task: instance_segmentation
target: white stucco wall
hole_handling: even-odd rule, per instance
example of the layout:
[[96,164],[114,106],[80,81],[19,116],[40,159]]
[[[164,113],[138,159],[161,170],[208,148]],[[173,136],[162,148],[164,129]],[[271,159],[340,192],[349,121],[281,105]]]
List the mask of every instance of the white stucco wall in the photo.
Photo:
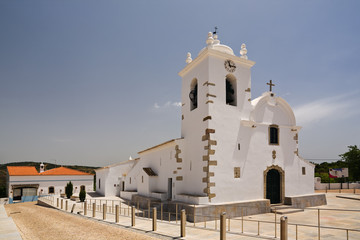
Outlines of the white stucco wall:
[[[322,190],[341,189],[341,183],[322,183],[320,177],[315,177],[314,180],[314,186],[316,190]],[[360,187],[360,183],[356,182],[358,183],[342,183],[342,189],[359,189]]]
[[[128,173],[133,167],[136,164],[137,160],[129,160],[123,162],[106,167],[98,169],[95,170],[97,179],[96,182],[97,185],[96,192],[104,196],[118,196],[120,195],[120,191],[123,186],[122,181],[125,181],[125,178]],[[101,185],[99,188],[99,178],[100,180]],[[124,183],[126,189],[126,182],[125,184]]]
[[109,171],[110,170],[106,168],[104,169],[97,169],[95,170],[96,174],[96,192],[101,195],[105,196],[106,190],[106,182],[108,175]]
[[12,190],[11,185],[32,184],[39,184],[38,194],[48,194],[48,187],[53,186],[56,194],[65,193],[65,187],[67,183],[71,181],[73,185],[73,189],[74,195],[78,195],[80,191],[80,186],[84,185],[86,191],[93,191],[93,175],[42,175],[38,176],[9,176],[9,196],[11,196],[11,192]]
[[[139,154],[140,158],[139,163],[131,170],[126,178],[126,191],[132,191],[137,190],[140,195],[149,196],[153,193],[167,193],[168,189],[168,179],[173,178],[174,187],[173,191],[175,194],[176,177],[180,171],[176,166],[176,161],[175,154],[176,152],[175,147],[180,140],[175,140],[162,146],[144,152]],[[142,168],[151,168],[158,176],[148,176]],[[130,182],[130,177],[131,179],[131,185]],[[142,182],[142,178],[144,179]]]
[[[216,203],[258,199],[264,199],[264,171],[271,166],[277,166],[285,171],[284,183],[286,196],[314,193],[311,183],[313,175],[313,166],[305,161],[298,158],[295,152],[297,148],[297,139],[294,138],[300,128],[296,126],[295,118],[290,106],[282,99],[269,92],[264,93],[261,97],[251,102],[251,91],[244,91],[251,87],[250,67],[255,63],[227,55],[210,53],[208,58],[202,56],[207,53],[203,51],[198,58],[204,58],[179,74],[183,77],[182,94],[182,113],[184,117],[182,124],[182,135],[186,149],[191,149],[183,154],[186,170],[191,161],[195,172],[185,171],[182,193],[203,195],[207,184],[202,181],[205,175],[203,169],[207,162],[202,159],[207,152],[204,148],[207,142],[201,141],[206,129],[214,129],[215,133],[210,134],[212,140],[216,141],[217,145],[210,148],[216,152],[210,156],[210,161],[217,161],[216,166],[209,166],[209,172],[214,173],[210,178],[210,193],[216,194],[215,198],[211,199],[211,203]],[[225,77],[230,73],[225,70],[223,62],[227,59],[231,59],[235,62],[237,67],[235,72],[231,73],[237,80],[236,89],[237,106],[226,105]],[[190,101],[188,96],[191,82],[195,77],[198,81],[198,108],[190,111]],[[279,145],[269,145],[269,126],[273,124],[279,125]],[[241,167],[241,178],[234,178],[234,167]],[[306,167],[306,174],[302,176],[302,167]],[[211,116],[211,120],[203,121],[205,116]],[[272,153],[275,149],[277,156],[273,160]],[[248,121],[248,124],[241,124],[242,120]],[[214,85],[206,86],[207,81]],[[216,97],[207,97],[206,94],[210,94]],[[210,99],[214,103],[205,103]],[[237,148],[240,143],[240,150]]]

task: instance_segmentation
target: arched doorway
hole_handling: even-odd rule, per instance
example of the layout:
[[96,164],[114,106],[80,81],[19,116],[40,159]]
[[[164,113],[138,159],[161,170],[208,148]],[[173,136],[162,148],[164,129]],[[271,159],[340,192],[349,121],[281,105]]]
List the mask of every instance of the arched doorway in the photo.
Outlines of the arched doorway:
[[264,172],[264,198],[269,199],[271,204],[283,203],[284,193],[284,171],[278,166],[273,165],[273,166],[267,168]]
[[276,169],[272,169],[268,171],[266,178],[266,198],[269,199],[271,204],[279,203],[281,202],[280,197],[280,174]]

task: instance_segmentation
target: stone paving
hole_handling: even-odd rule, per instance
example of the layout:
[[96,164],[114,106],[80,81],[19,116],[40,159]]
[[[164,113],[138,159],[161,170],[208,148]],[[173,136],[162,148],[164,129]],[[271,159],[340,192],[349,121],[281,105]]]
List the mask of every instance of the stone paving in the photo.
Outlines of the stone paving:
[[8,217],[3,204],[0,203],[0,240],[20,240],[22,239],[20,233],[19,233],[17,228],[11,217]]
[[[289,225],[288,229],[289,239],[318,239],[318,215],[320,212],[320,239],[360,239],[360,195],[357,194],[332,192],[327,194],[327,205],[318,207],[308,208],[303,212],[293,213],[287,215]],[[123,202],[120,214],[119,223],[115,224],[115,216],[112,212],[112,204],[109,200],[108,212],[106,216],[106,222],[115,226],[127,228],[149,234],[164,239],[169,239],[180,238],[180,221],[175,222],[175,216],[169,222],[167,218],[167,214],[164,215],[165,220],[161,221],[158,213],[157,232],[152,232],[152,221],[146,214],[144,218],[141,211],[136,213],[135,227],[131,227],[130,209]],[[249,239],[253,238],[270,239],[274,239],[275,235],[275,213],[268,213],[256,215],[247,216],[242,219],[238,218],[227,220],[227,239]],[[186,233],[185,239],[219,239],[219,220],[213,221],[194,223],[187,222]],[[282,215],[276,214],[276,237],[279,238],[280,230],[279,222]],[[80,211],[83,215],[83,208],[81,203],[76,203],[75,213]],[[96,220],[102,221],[103,215],[101,211],[96,211]],[[92,219],[92,211],[88,209],[86,217]],[[70,211],[74,201],[69,201],[68,211]],[[114,204],[116,205],[120,198],[112,198],[117,200]],[[102,203],[107,202],[102,197]],[[56,199],[53,203],[56,205]],[[100,201],[96,201],[99,205]]]

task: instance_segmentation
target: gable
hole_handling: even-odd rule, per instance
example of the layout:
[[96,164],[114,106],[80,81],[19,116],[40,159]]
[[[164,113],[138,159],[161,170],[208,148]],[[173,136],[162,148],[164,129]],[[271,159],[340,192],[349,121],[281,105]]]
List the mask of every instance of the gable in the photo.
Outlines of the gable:
[[270,124],[276,124],[282,126],[295,126],[296,124],[295,116],[289,104],[283,99],[279,97],[271,96],[270,93],[265,93],[260,98],[256,99],[252,102],[254,109],[250,115],[250,120],[251,120],[257,123]]
[[45,171],[39,174],[40,175],[94,175],[88,173],[76,170],[64,167],[58,167],[60,168],[56,168]]

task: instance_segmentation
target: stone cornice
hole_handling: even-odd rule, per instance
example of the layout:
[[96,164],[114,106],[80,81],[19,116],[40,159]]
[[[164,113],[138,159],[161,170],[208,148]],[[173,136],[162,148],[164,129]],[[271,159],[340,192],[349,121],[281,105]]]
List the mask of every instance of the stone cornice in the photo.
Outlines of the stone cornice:
[[209,48],[205,48],[195,59],[184,67],[178,74],[178,75],[182,77],[185,75],[193,68],[201,62],[207,57],[210,56],[215,56],[220,58],[233,60],[235,62],[245,67],[250,68],[255,64],[255,62],[250,60],[249,60],[236,56],[225,53]]

